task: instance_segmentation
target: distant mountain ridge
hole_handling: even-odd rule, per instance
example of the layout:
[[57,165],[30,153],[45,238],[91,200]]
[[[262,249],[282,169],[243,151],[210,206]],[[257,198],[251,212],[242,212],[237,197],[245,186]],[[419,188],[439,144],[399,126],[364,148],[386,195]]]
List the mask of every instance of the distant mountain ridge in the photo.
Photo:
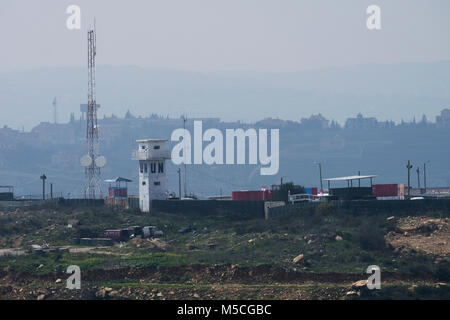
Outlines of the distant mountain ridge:
[[[432,120],[442,108],[450,106],[450,61],[429,63],[415,63],[388,65],[365,65],[284,73],[267,73],[237,72],[207,73],[142,68],[131,66],[101,66],[97,68],[97,100],[101,107],[99,114],[123,116],[128,108],[135,114],[146,116],[155,113],[177,117],[183,113],[193,117],[219,117],[224,120],[241,120],[253,122],[268,117],[297,120],[315,113],[325,114],[330,118],[343,123],[347,117],[355,116],[358,112],[384,120],[410,120],[425,115]],[[28,130],[39,123],[53,120],[52,99],[57,96],[59,121],[66,122],[72,112],[78,116],[80,104],[86,101],[87,71],[81,68],[46,68],[0,72],[0,105],[3,111],[0,124]]]

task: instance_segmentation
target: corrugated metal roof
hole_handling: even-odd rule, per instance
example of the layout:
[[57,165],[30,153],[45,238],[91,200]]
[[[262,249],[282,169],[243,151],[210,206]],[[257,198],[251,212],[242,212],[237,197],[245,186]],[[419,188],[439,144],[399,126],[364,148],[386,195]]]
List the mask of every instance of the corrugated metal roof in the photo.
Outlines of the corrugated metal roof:
[[153,142],[164,142],[169,140],[166,139],[140,139],[142,140],[138,140],[136,141],[140,143]]
[[378,176],[375,175],[356,175],[352,176],[340,177],[335,178],[331,178],[323,179],[325,181],[346,181],[355,180],[368,179],[373,178]]
[[104,181],[110,183],[115,182],[132,182],[132,180],[121,177],[119,177],[115,179],[106,180]]

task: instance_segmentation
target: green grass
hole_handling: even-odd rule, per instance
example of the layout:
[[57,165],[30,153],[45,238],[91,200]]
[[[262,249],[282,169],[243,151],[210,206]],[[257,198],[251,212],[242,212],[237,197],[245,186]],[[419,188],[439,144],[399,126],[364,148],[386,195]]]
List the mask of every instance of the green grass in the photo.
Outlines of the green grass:
[[[450,274],[448,265],[434,265],[430,257],[400,257],[385,247],[382,238],[394,226],[385,220],[391,213],[364,214],[342,213],[329,206],[324,206],[312,212],[305,212],[268,221],[241,219],[224,214],[210,215],[192,215],[156,213],[148,214],[109,208],[40,208],[15,214],[0,216],[0,233],[8,245],[14,237],[23,236],[23,247],[33,243],[41,244],[44,240],[52,245],[69,245],[75,237],[97,237],[106,229],[126,227],[136,225],[156,225],[164,231],[163,239],[169,243],[169,250],[165,252],[149,252],[145,247],[139,248],[129,244],[123,248],[114,247],[110,249],[113,253],[130,254],[125,256],[90,254],[72,254],[0,258],[0,266],[7,266],[16,271],[44,274],[64,270],[70,264],[78,265],[83,269],[99,269],[132,266],[140,267],[153,266],[169,267],[196,264],[212,265],[217,264],[235,264],[241,266],[269,265],[286,269],[295,269],[310,272],[328,273],[332,272],[345,273],[364,273],[367,267],[372,264],[379,265],[383,271],[398,272],[410,274],[431,273],[440,274],[443,279]],[[181,234],[176,231],[189,225],[200,233],[195,238],[192,233]],[[300,264],[294,265],[291,259],[300,254],[304,254],[304,258]],[[71,229],[67,228],[67,222],[74,219],[79,220],[79,225]],[[201,249],[212,242],[218,247],[212,250]],[[200,249],[191,251],[185,249],[188,243]],[[342,236],[342,241],[335,241],[336,235]],[[449,215],[444,213],[439,213],[440,217]],[[308,244],[308,239],[313,239],[312,243]],[[41,263],[44,267],[37,269]]]

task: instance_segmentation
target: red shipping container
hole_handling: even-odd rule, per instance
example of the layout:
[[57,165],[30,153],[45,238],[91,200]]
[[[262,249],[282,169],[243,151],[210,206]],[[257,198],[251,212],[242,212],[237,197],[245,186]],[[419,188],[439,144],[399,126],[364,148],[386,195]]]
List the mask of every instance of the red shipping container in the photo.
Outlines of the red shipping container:
[[393,197],[398,196],[398,185],[396,184],[377,184],[372,186],[372,194],[377,197]]
[[271,190],[266,190],[262,191],[233,191],[232,194],[232,200],[239,201],[261,201],[270,200],[272,196],[272,194]]
[[108,192],[110,198],[127,198],[127,188],[111,187],[109,187]]
[[109,238],[113,240],[120,240],[121,238],[121,230],[106,230],[104,234],[104,235],[105,238]]

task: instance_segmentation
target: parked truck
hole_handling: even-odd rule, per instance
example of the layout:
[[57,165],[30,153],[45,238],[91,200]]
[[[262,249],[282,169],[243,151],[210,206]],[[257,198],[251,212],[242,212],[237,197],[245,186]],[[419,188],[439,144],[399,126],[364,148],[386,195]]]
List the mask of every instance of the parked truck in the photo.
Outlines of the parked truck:
[[108,238],[113,240],[114,241],[126,241],[130,240],[132,234],[132,230],[128,229],[109,229],[111,230],[106,230],[103,235],[104,238]]
[[155,226],[147,226],[143,227],[137,226],[132,227],[119,229],[110,229],[105,231],[102,238],[107,238],[116,241],[127,241],[131,239],[139,236],[143,238],[161,237],[163,236],[163,232]]

